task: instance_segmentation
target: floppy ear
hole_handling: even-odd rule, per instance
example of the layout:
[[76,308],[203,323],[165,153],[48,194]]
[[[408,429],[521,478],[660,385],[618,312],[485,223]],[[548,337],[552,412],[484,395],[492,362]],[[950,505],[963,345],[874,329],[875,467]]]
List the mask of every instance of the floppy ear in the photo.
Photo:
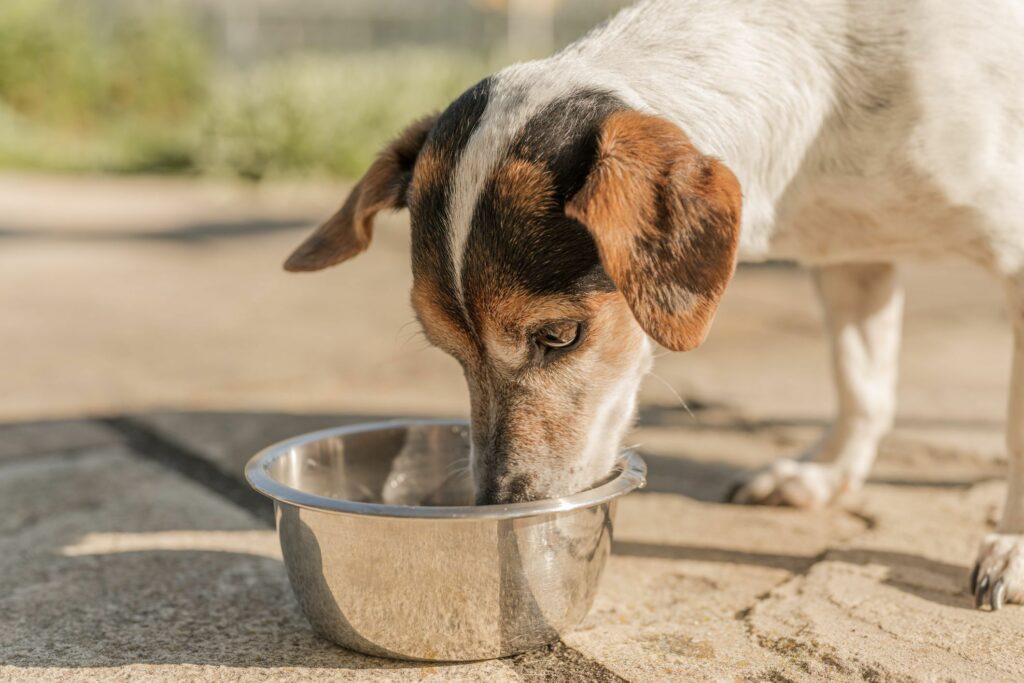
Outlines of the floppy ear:
[[284,266],[286,270],[294,272],[320,270],[340,263],[364,251],[369,245],[372,235],[374,216],[383,209],[397,210],[405,207],[405,198],[417,157],[438,116],[434,115],[416,121],[384,148],[362,178],[355,186],[340,210],[324,223],[291,254]]
[[725,165],[696,151],[680,128],[664,119],[633,111],[611,113],[601,127],[596,160],[581,190],[566,205],[566,215],[583,223],[595,240],[604,269],[626,300],[640,326],[656,341],[674,351],[695,349],[705,338],[720,300],[735,269],[741,210],[741,192],[737,179]]

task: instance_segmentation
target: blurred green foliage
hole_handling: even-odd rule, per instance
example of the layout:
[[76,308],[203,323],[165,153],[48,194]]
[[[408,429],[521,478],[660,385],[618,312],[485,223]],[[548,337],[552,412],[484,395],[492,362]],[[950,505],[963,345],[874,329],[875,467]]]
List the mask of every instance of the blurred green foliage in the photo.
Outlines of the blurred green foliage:
[[348,176],[361,174],[381,146],[413,119],[443,107],[486,73],[487,65],[464,56],[436,50],[406,49],[395,51],[332,57],[296,57],[280,62],[267,63],[244,72],[224,75],[212,95],[204,121],[199,167],[255,178],[269,175],[312,173]]
[[242,69],[216,66],[197,27],[158,2],[112,16],[97,16],[96,5],[67,0],[1,0],[0,5],[0,167],[89,172],[162,172],[228,174],[253,179],[279,175],[322,174],[349,176],[361,174],[379,147],[409,120],[442,107],[488,71],[489,64],[469,56],[436,49],[409,49],[339,56],[295,56]]
[[0,165],[73,170],[173,170],[190,168],[189,128],[194,126],[208,89],[209,61],[197,32],[173,12],[157,7],[134,13],[125,13],[105,22],[89,13],[89,6],[64,0],[4,0],[0,5]]

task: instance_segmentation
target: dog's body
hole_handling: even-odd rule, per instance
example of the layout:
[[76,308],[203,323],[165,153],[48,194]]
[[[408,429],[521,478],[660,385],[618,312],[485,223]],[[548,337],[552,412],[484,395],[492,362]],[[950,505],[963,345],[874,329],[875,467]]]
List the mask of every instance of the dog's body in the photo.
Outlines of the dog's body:
[[784,461],[752,477],[734,495],[739,502],[816,506],[862,484],[893,416],[902,298],[892,263],[907,258],[964,257],[984,267],[1005,284],[1016,335],[1008,440],[1012,466],[1008,501],[999,530],[984,541],[975,575],[978,600],[1024,602],[1024,39],[1024,7],[1010,0],[977,3],[891,2],[650,0],[635,6],[552,58],[509,67],[471,89],[439,117],[424,119],[391,145],[359,184],[343,209],[291,257],[290,270],[315,270],[341,261],[366,248],[376,211],[409,206],[413,224],[414,306],[429,338],[460,360],[466,370],[473,406],[474,469],[480,502],[504,502],[573,492],[605,476],[633,416],[636,389],[651,360],[649,337],[676,351],[696,347],[703,338],[737,259],[791,258],[815,267],[834,354],[840,413],[834,428],[810,461]]

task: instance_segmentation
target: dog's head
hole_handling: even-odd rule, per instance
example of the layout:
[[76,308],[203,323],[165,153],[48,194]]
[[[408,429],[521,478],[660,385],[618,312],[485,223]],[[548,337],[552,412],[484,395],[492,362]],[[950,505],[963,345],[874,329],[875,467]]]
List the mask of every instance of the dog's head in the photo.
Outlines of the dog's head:
[[429,340],[461,362],[469,386],[472,409],[472,465],[479,503],[515,502],[572,493],[586,488],[610,473],[623,436],[633,420],[636,390],[650,363],[649,337],[672,350],[689,350],[702,343],[734,268],[740,221],[740,190],[734,175],[721,163],[698,152],[677,125],[631,109],[609,93],[579,89],[539,104],[529,91],[497,90],[489,78],[468,91],[440,115],[419,120],[385,148],[338,212],[297,249],[285,266],[290,271],[311,271],[337,264],[363,251],[370,242],[374,216],[379,210],[409,207],[412,226],[413,306]]

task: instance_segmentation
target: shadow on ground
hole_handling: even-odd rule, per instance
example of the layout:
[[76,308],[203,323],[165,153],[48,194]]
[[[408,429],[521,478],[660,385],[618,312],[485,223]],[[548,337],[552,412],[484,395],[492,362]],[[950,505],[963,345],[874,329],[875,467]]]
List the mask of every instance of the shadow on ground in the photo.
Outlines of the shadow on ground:
[[[700,546],[655,544],[624,541],[614,541],[612,549],[613,554],[632,557],[748,565],[787,570],[794,573],[802,573],[818,562],[827,561],[856,565],[879,565],[887,568],[889,573],[883,583],[926,600],[949,606],[974,610],[973,600],[966,591],[968,568],[910,554],[890,551],[833,549],[820,556],[762,553]],[[931,579],[928,586],[921,585],[919,580],[922,573]],[[929,587],[933,585],[956,586],[952,591]],[[915,582],[905,579],[910,574],[917,575]]]

